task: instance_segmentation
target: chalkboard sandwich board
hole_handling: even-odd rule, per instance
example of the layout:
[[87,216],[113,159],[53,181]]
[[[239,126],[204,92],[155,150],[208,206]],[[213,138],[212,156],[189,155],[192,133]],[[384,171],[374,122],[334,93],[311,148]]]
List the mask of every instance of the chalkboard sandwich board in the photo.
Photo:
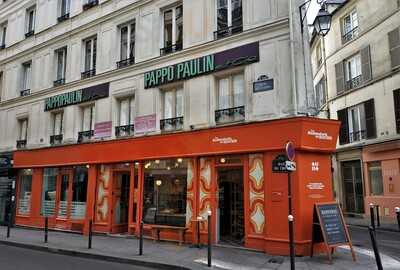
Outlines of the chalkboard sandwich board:
[[332,255],[334,248],[339,246],[348,245],[350,248],[354,262],[356,259],[351,240],[343,215],[342,211],[338,203],[334,202],[328,203],[319,203],[315,204],[314,208],[313,221],[312,236],[311,253],[311,257],[313,256],[314,246],[315,244],[324,242],[328,256],[330,262],[332,262]]

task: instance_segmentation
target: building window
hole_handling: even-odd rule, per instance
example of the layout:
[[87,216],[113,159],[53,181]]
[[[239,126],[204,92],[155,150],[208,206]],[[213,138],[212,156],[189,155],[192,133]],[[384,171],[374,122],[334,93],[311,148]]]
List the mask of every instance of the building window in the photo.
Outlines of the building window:
[[70,0],[59,0],[59,13],[58,22],[61,22],[67,20],[69,18],[70,8]]
[[393,91],[394,103],[395,117],[396,123],[396,127],[397,133],[400,133],[400,89]]
[[223,123],[244,120],[245,116],[245,89],[244,74],[243,73],[239,74],[236,74],[228,77],[222,78],[218,80],[218,93],[217,97],[218,107],[215,113],[215,119],[216,123]]
[[58,169],[56,168],[45,168],[44,170],[42,188],[42,194],[41,215],[44,216],[54,216],[55,214],[56,202],[57,188],[56,190],[57,185],[57,181]]
[[3,89],[3,73],[1,70],[0,75],[0,103],[2,99]]
[[18,119],[19,130],[17,144],[17,148],[22,148],[26,147],[27,142],[28,128],[28,118]]
[[317,84],[315,87],[316,93],[316,104],[318,109],[322,108],[325,105],[326,101],[326,95],[327,95],[326,91],[325,82],[325,78],[323,77]]
[[97,0],[84,0],[83,7],[83,9],[84,11],[89,9],[93,7],[98,5],[99,3],[99,1]]
[[34,33],[35,26],[35,22],[36,18],[35,19],[36,13],[36,8],[35,6],[28,9],[27,8],[26,15],[26,26],[25,37],[29,37],[33,35]]
[[316,50],[316,59],[317,67],[320,67],[321,66],[323,61],[322,56],[322,45],[320,41],[317,45]]
[[394,31],[389,32],[389,47],[391,59],[391,65],[392,69],[395,69],[400,67],[400,29],[399,27],[393,30]]
[[74,168],[74,173],[72,187],[72,200],[71,204],[70,215],[71,219],[85,219],[86,207],[87,192],[88,176],[88,168],[85,166],[78,166]]
[[362,79],[361,60],[361,56],[362,55],[358,54],[346,60],[345,61],[345,70],[346,88],[349,89],[355,88],[362,84]]
[[31,203],[32,179],[32,169],[25,169],[21,171],[20,172],[19,179],[19,183],[18,187],[19,191],[18,198],[18,204],[17,213],[20,215],[30,215]]
[[52,134],[50,137],[50,144],[55,145],[53,144],[58,144],[62,143],[63,137],[63,119],[64,115],[63,111],[59,111],[59,112],[52,113]]
[[4,23],[0,26],[0,39],[1,37],[0,44],[0,49],[4,49],[6,46],[7,27],[7,23],[8,22]]
[[189,159],[177,158],[179,159],[157,160],[152,160],[147,162],[144,167],[144,183],[143,206],[143,219],[146,224],[156,224],[174,226],[180,226],[184,227],[186,224],[186,211],[187,189],[187,180],[193,173],[191,164]]
[[128,97],[119,100],[119,126],[116,127],[116,137],[123,136],[133,135],[134,129],[134,120],[135,114],[134,105],[135,101],[134,97]]
[[57,86],[65,84],[66,67],[67,63],[67,47],[64,47],[55,51],[57,64],[56,79],[54,82],[54,86]]
[[169,131],[170,130],[178,130],[183,128],[184,104],[183,87],[179,87],[177,88],[163,91],[163,115],[164,119],[160,121],[160,126],[161,130]]
[[383,195],[384,191],[383,185],[383,181],[381,164],[380,160],[376,162],[369,162],[368,165],[368,170],[370,185],[370,191],[371,195]]
[[242,0],[217,0],[217,30],[214,34],[214,39],[222,38],[234,34],[239,33],[243,31],[243,24],[242,19],[243,21],[242,10]]
[[361,104],[338,111],[338,120],[341,121],[341,126],[340,130],[339,139],[340,144],[344,144],[359,141],[365,139],[371,139],[376,137],[376,130],[375,115],[374,100],[372,99]]
[[84,66],[84,70],[82,73],[82,79],[90,77],[95,75],[96,73],[96,63],[97,43],[97,37],[93,37],[84,41],[84,53],[85,57]]
[[161,56],[162,55],[175,52],[181,50],[182,50],[183,36],[183,8],[182,4],[177,6],[164,10],[163,15],[163,47],[160,51]]
[[343,44],[348,42],[357,37],[359,33],[358,22],[358,17],[357,12],[358,11],[354,10],[352,12],[343,18],[342,25],[342,29],[343,33],[342,40]]
[[22,64],[22,89],[20,92],[20,96],[23,96],[30,95],[31,91],[31,87],[32,69],[32,63],[33,62],[29,61]]
[[83,107],[81,109],[81,115],[82,119],[81,126],[81,132],[79,132],[78,137],[78,143],[83,142],[91,139],[94,135],[95,115],[95,108],[94,104],[89,106]]
[[134,64],[135,58],[135,22],[120,26],[120,60],[117,64],[117,68],[121,68],[129,65]]

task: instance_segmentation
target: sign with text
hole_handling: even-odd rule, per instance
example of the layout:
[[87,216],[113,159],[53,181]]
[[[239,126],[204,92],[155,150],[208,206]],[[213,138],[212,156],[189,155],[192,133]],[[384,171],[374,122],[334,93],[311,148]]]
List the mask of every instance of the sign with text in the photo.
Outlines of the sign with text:
[[272,79],[265,79],[267,80],[262,80],[254,82],[253,85],[253,92],[256,93],[260,92],[269,91],[274,89],[274,80]]
[[259,61],[259,42],[249,44],[214,54],[201,57],[151,71],[144,73],[144,88],[146,89],[155,87],[177,81],[189,79],[198,76],[244,65],[254,63]]
[[135,118],[135,120],[134,124],[135,128],[134,130],[135,134],[141,134],[154,131],[156,130],[156,114],[152,114],[150,115],[140,116]]
[[97,139],[99,139],[107,137],[111,137],[112,133],[112,121],[107,121],[105,122],[95,123],[94,136]]
[[272,162],[272,171],[275,173],[286,173],[288,172],[287,167],[287,163],[286,163],[288,160],[286,156],[284,155],[278,155]]

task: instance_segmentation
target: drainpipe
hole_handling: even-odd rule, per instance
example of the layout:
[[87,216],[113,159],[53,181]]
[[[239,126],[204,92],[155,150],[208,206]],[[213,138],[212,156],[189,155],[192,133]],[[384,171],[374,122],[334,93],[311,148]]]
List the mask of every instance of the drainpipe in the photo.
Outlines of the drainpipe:
[[295,64],[296,63],[295,56],[295,50],[294,29],[294,23],[296,23],[294,20],[294,14],[293,14],[296,7],[293,7],[293,1],[297,1],[295,0],[288,0],[289,2],[289,22],[290,38],[290,42],[291,64],[291,71],[292,91],[293,111],[293,115],[296,116],[298,112],[297,95],[297,80]]

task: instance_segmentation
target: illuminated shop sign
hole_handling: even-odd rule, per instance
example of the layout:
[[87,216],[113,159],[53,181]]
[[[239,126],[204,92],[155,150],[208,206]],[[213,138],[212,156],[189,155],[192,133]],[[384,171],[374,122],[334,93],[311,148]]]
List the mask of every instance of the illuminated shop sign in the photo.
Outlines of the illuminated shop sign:
[[248,64],[254,63],[259,61],[259,43],[256,42],[214,54],[201,57],[151,71],[144,74],[144,88],[147,89],[174,82],[189,79],[198,76],[231,68]]
[[108,97],[109,95],[109,83],[105,83],[99,85],[93,86],[86,88],[58,95],[46,98],[45,101],[45,111],[48,111],[71,105],[82,103]]

